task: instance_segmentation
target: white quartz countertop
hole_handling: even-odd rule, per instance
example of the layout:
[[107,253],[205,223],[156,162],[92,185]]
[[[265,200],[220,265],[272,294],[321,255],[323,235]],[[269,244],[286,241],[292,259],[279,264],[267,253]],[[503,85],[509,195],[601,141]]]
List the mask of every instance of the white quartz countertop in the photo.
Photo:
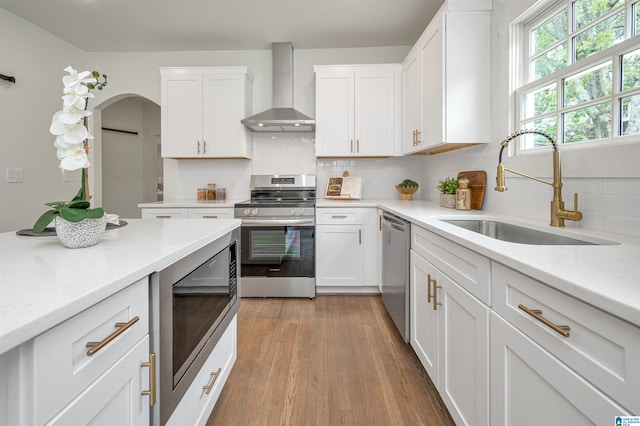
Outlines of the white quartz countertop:
[[183,200],[174,200],[151,202],[137,204],[139,208],[233,208],[235,204],[246,200],[235,199],[217,200],[204,200],[200,201],[193,199],[185,199]]
[[56,236],[39,237],[19,236],[14,232],[0,233],[0,354],[32,338],[148,275],[169,265],[239,226],[241,220],[231,219],[205,220],[201,219],[157,220],[125,219],[129,224],[120,228],[107,230],[99,243],[91,247],[79,249],[68,249],[63,247]]
[[[441,207],[436,203],[417,200],[405,201],[394,199],[375,199],[342,201],[318,199],[317,208],[352,207],[377,207],[388,211],[502,264],[518,271],[640,327],[640,239],[582,229],[574,227],[558,228],[551,227],[546,220],[536,221],[489,213],[475,210],[461,211]],[[497,240],[438,220],[444,218],[464,218],[493,218],[575,238],[594,241],[608,240],[619,243],[611,245],[541,246],[513,243]]]

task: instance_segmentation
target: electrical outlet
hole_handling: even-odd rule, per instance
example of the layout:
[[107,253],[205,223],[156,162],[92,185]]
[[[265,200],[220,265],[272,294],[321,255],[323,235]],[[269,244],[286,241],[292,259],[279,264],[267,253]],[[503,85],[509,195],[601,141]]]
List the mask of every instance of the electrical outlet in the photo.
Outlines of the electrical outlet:
[[10,168],[6,169],[6,182],[9,183],[22,183],[23,181],[23,169],[21,168]]

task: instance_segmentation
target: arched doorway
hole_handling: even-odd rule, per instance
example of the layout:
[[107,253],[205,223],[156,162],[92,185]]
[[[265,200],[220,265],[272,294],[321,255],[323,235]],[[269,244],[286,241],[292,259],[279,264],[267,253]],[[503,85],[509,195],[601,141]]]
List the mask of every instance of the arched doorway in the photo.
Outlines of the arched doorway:
[[94,184],[94,201],[102,206],[107,213],[117,214],[122,218],[140,218],[140,209],[136,206],[142,202],[157,201],[162,188],[162,160],[160,156],[160,106],[146,98],[136,95],[129,94],[116,96],[104,102],[94,109],[94,142],[93,163],[95,167]]

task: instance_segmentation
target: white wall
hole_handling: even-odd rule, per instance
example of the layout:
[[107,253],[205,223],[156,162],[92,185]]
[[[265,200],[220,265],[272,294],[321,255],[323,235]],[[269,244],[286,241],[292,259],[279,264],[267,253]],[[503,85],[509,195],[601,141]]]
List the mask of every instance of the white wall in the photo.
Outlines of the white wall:
[[[43,203],[63,199],[71,199],[80,188],[78,181],[63,183],[53,142],[55,138],[49,132],[52,114],[61,109],[62,83],[63,69],[71,64],[82,68],[83,52],[0,8],[0,73],[15,76],[16,84],[0,81],[0,232],[32,227],[37,218],[48,209]],[[19,168],[23,170],[24,183],[6,183],[6,168]]]
[[[509,38],[510,24],[537,2],[534,0],[493,0],[492,23],[491,60],[492,75],[491,84],[492,143],[434,156],[423,158],[421,195],[423,199],[438,201],[438,192],[434,187],[442,177],[457,175],[460,170],[486,170],[487,176],[484,210],[515,215],[548,222],[552,190],[548,186],[510,174],[506,176],[508,191],[501,193],[494,191],[499,149],[499,143],[513,130],[509,125],[510,107],[509,70]],[[582,227],[622,234],[640,236],[640,167],[627,165],[637,162],[638,155],[632,156],[607,148],[600,157],[592,155],[596,159],[595,163],[584,161],[584,154],[563,151],[563,194],[567,208],[572,208],[574,191],[580,194],[579,208],[585,214],[582,222],[566,222],[567,227]],[[534,175],[549,180],[552,174],[552,154],[546,153],[533,160],[507,161],[508,166]],[[606,163],[614,169],[603,174],[601,165],[597,163]],[[622,164],[627,164],[626,170],[614,170]]]

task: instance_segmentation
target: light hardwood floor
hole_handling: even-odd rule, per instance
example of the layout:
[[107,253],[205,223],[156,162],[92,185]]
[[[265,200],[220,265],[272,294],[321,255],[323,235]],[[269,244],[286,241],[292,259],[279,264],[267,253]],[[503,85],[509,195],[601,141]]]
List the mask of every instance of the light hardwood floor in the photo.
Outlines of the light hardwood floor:
[[318,296],[315,300],[301,299],[243,299],[238,316],[238,358],[207,425],[332,425],[454,425],[411,347],[404,343],[387,313],[378,295],[362,296]]

